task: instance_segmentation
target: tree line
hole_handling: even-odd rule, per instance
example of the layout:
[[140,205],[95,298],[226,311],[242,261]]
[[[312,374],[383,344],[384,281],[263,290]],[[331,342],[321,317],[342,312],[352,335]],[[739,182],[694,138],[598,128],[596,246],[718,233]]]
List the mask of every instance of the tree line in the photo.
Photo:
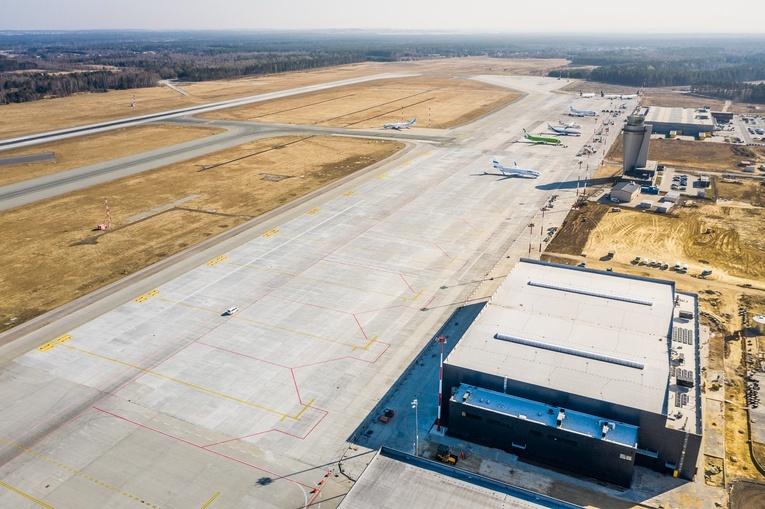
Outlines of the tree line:
[[155,86],[160,79],[177,79],[185,81],[207,81],[303,70],[369,61],[392,61],[475,56],[480,55],[499,59],[522,58],[562,58],[572,62],[569,66],[551,72],[550,76],[563,76],[632,87],[688,86],[718,97],[746,97],[749,102],[762,102],[762,89],[744,82],[765,80],[765,54],[755,49],[764,47],[764,36],[707,38],[703,37],[654,36],[649,39],[637,36],[581,36],[481,34],[438,34],[367,32],[350,30],[345,32],[329,31],[290,32],[204,31],[147,32],[141,31],[4,32],[0,42],[0,103],[33,101],[46,97],[60,97],[77,93]]

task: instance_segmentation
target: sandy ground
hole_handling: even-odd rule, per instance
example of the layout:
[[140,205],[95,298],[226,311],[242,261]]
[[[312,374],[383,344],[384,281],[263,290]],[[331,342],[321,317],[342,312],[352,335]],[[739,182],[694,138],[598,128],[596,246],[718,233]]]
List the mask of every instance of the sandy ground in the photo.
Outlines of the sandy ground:
[[314,70],[219,81],[184,84],[179,84],[189,95],[185,96],[165,86],[101,93],[90,93],[20,104],[1,105],[0,112],[4,121],[0,124],[0,139],[135,116],[156,112],[316,84],[390,72],[404,72],[444,76],[471,74],[544,75],[550,70],[566,63],[564,59],[527,59],[517,60],[482,57],[461,58],[389,63],[364,63]]
[[7,157],[53,151],[56,161],[0,166],[0,186],[40,177],[139,153],[213,135],[224,131],[220,129],[172,125],[146,125],[73,138],[57,142],[43,144],[0,152],[0,157]]
[[[749,451],[744,391],[742,343],[738,335],[743,326],[739,314],[739,306],[744,305],[750,310],[765,309],[765,238],[763,229],[765,209],[751,204],[762,195],[759,182],[747,181],[736,184],[722,184],[721,191],[727,198],[716,203],[706,200],[693,200],[692,206],[680,207],[670,215],[650,213],[622,208],[621,212],[611,212],[610,206],[593,203],[569,213],[565,224],[546,250],[544,258],[552,261],[571,264],[586,261],[588,268],[607,269],[647,277],[674,280],[679,291],[698,293],[700,311],[716,318],[723,327],[720,331],[707,317],[701,320],[712,328],[709,348],[708,370],[725,370],[724,400],[725,443],[724,476],[726,486],[739,479],[761,479],[752,462]],[[668,262],[671,268],[677,262],[690,266],[687,274],[640,265],[635,262],[636,256]],[[708,480],[711,485],[722,483],[722,475]],[[699,275],[704,269],[712,269],[712,274],[704,278]],[[610,251],[615,251],[612,260],[604,256]]]
[[[3,212],[0,235],[4,240],[4,248],[0,253],[0,292],[4,297],[0,305],[0,330],[6,329],[65,303],[249,219],[392,155],[403,147],[400,142],[336,137],[295,136],[262,140],[231,149]],[[96,225],[105,221],[104,196],[109,200],[112,228],[104,232],[92,231]],[[175,201],[189,199],[173,207]],[[164,206],[168,208],[150,212]]]
[[446,128],[465,123],[515,100],[520,95],[510,90],[467,79],[435,76],[419,76],[407,78],[381,80],[343,87],[234,108],[207,113],[199,116],[206,118],[282,123],[294,123],[324,126],[358,128],[378,128],[385,123],[407,121],[417,116],[417,127]]

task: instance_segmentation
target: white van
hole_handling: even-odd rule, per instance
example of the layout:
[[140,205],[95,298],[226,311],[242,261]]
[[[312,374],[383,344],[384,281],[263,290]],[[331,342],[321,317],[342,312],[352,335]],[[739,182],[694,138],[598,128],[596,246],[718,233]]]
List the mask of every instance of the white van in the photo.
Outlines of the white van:
[[239,311],[239,308],[237,307],[230,307],[225,311],[224,315],[227,316],[233,315]]

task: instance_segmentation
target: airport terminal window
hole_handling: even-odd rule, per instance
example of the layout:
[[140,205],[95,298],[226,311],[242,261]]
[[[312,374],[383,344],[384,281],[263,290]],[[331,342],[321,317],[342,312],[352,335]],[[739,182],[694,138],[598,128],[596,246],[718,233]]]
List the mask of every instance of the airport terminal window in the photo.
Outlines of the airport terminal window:
[[468,418],[481,421],[482,420],[483,420],[481,416],[476,414],[472,414],[467,412],[463,412],[464,416]]

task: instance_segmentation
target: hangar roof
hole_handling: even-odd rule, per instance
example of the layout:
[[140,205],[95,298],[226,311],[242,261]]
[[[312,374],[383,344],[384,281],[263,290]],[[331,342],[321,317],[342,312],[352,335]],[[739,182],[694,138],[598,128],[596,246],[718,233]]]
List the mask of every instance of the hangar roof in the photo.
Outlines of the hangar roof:
[[711,129],[714,125],[714,121],[710,112],[706,110],[699,110],[692,108],[665,107],[651,106],[646,109],[645,116],[645,124],[655,124],[660,123],[667,124],[686,125],[707,126]]
[[529,260],[520,260],[445,361],[449,364],[557,390],[660,414],[665,413],[669,378],[670,346],[667,341],[672,325],[675,292],[674,283]]
[[445,507],[454,507],[524,509],[581,509],[581,507],[499,482],[471,472],[461,470],[391,449],[382,446],[340,504],[337,509],[399,509],[403,507],[411,507],[419,509],[441,509]]

